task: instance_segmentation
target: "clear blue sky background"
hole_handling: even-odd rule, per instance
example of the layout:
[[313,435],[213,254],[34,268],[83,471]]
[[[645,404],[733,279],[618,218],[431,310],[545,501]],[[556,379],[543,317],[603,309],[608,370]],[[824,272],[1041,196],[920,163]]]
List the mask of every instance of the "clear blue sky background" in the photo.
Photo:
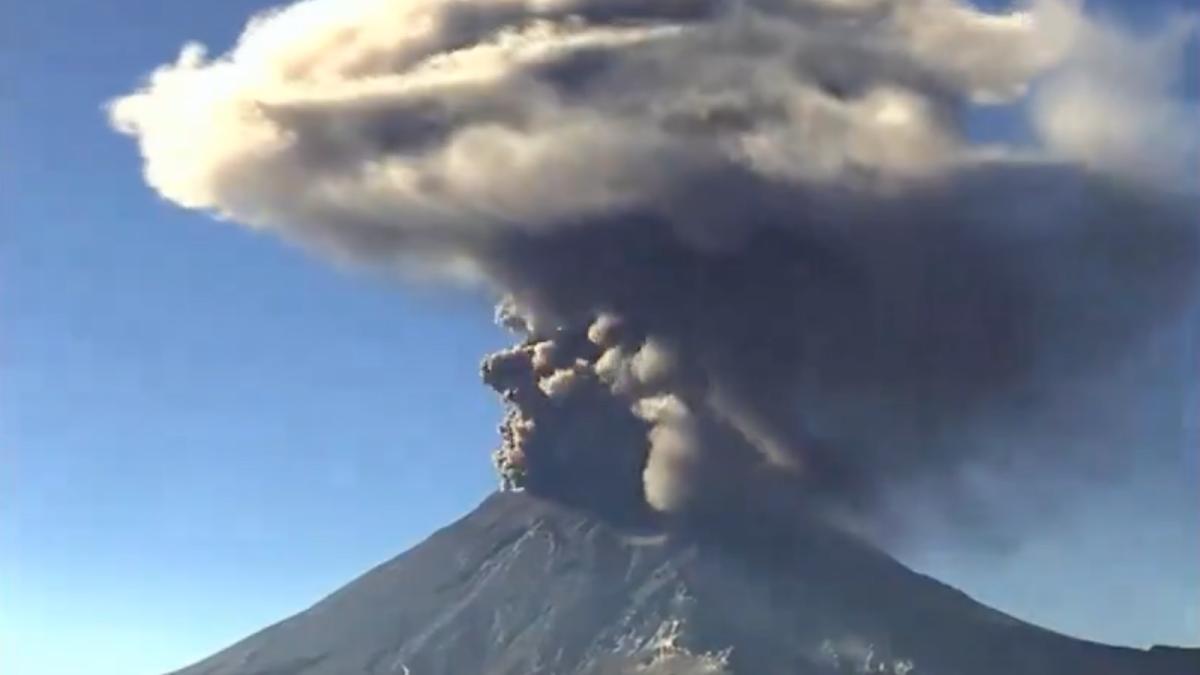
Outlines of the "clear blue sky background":
[[[148,675],[184,665],[311,603],[370,566],[392,556],[474,505],[494,484],[488,457],[500,408],[477,379],[480,356],[507,341],[491,324],[489,301],[469,294],[405,287],[322,264],[276,241],[164,205],[143,185],[133,144],[107,130],[101,106],[193,38],[223,52],[251,12],[268,4],[257,0],[48,0],[4,3],[0,41],[0,673],[8,675]],[[909,562],[1023,618],[1077,635],[1129,644],[1200,642],[1200,526],[1193,480],[1165,478],[1099,489],[1077,513],[1062,514],[1003,557],[947,543],[907,554]],[[1020,132],[1008,118],[975,119],[977,133],[998,137]]]

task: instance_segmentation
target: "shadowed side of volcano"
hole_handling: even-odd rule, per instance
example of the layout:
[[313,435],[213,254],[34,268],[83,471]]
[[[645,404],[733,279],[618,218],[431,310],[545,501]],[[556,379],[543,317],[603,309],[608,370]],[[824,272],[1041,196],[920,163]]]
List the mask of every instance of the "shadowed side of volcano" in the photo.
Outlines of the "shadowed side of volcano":
[[[522,493],[493,494],[468,516],[433,535],[424,543],[371,571],[310,608],[174,675],[343,675],[399,673],[413,675],[607,675],[611,673],[731,673],[757,675],[868,672],[921,675],[1183,675],[1200,672],[1200,650],[1157,649],[1145,651],[1097,645],[1048,632],[980,605],[956,590],[911,571],[879,551],[828,527],[763,525],[760,530],[739,532],[635,531],[615,527],[590,515]],[[660,657],[667,648],[690,654],[728,654],[722,669],[678,669]]]

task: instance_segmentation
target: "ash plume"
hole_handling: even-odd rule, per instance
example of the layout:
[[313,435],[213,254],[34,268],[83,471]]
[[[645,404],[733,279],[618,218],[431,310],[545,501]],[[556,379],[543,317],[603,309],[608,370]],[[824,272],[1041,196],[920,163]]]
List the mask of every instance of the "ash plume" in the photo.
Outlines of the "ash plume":
[[[522,342],[485,360],[482,376],[509,404],[495,461],[508,485],[621,514],[716,512],[768,506],[870,522],[893,485],[952,485],[963,466],[992,462],[1062,466],[1135,455],[1139,450],[1102,443],[1084,450],[983,442],[969,432],[979,420],[1016,410],[1051,407],[1097,416],[1095,424],[1121,426],[1120,414],[1063,396],[1136,355],[1159,328],[1194,319],[1197,249],[1193,176],[1198,138],[1186,121],[1196,110],[1172,96],[1180,54],[1194,27],[1136,36],[1086,16],[1073,2],[1046,0],[1007,14],[988,14],[956,0],[308,0],[254,17],[232,51],[212,59],[196,44],[109,108],[114,126],[138,140],[149,184],[171,202],[281,235],[327,255],[454,282],[482,283],[503,298],[499,318]],[[974,143],[963,129],[972,108],[999,104],[1022,111],[1038,141],[1024,148]]]

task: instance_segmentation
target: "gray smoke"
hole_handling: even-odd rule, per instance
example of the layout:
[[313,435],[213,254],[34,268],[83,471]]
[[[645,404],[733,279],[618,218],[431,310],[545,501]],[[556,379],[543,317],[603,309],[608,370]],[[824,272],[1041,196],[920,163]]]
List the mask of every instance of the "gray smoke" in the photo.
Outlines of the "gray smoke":
[[[504,298],[500,315],[522,344],[486,359],[483,377],[509,404],[496,461],[506,483],[623,515],[797,508],[864,523],[877,515],[892,486],[917,483],[950,493],[963,467],[992,463],[1062,467],[1120,459],[1139,451],[1122,443],[1053,447],[1059,425],[1048,425],[1040,443],[996,444],[971,433],[981,421],[1052,409],[1120,428],[1120,411],[1068,394],[1140,353],[1149,335],[1193,313],[1197,251],[1192,175],[1198,145],[1188,106],[1172,98],[1174,66],[1193,28],[1137,37],[1089,18],[1066,0],[1035,2],[1018,12],[992,16],[953,0],[308,0],[255,17],[230,53],[210,60],[196,44],[111,108],[113,123],[141,145],[148,183],[172,202],[282,235],[326,254],[439,279],[484,284]],[[974,144],[962,129],[972,107],[1004,104],[1024,110],[1039,141],[1033,149]]]

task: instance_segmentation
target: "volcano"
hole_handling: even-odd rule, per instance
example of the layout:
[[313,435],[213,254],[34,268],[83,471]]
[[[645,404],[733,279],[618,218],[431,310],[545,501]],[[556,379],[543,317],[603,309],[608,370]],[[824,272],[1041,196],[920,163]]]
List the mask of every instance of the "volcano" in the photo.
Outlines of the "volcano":
[[1157,647],[1147,650],[1113,647],[1070,638],[1029,624],[979,604],[961,592],[911,570],[872,546],[827,525],[759,522],[752,526],[621,527],[591,513],[522,493],[496,493],[474,511],[407,552],[376,568],[309,608],[174,675],[619,675],[623,673],[777,675],[832,675],[836,673],[885,673],[893,675],[1188,675],[1200,672],[1200,650]]

